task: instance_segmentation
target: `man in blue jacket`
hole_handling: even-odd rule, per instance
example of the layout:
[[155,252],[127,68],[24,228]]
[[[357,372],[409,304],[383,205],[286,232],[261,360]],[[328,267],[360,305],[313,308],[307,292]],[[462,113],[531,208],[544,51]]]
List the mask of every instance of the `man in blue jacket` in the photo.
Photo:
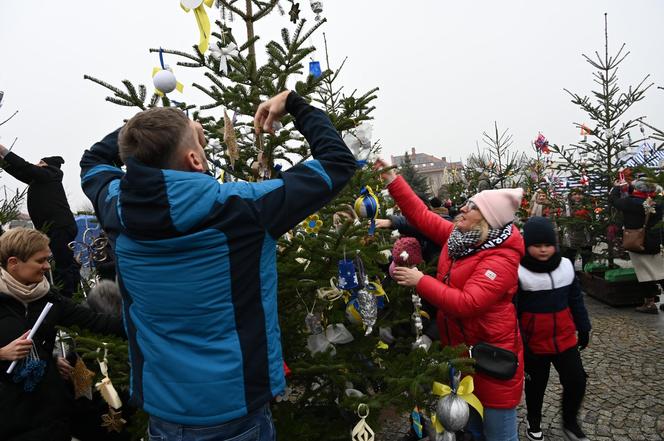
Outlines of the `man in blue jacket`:
[[[234,182],[221,184],[208,174],[203,128],[175,108],[153,108],[137,114],[120,130],[113,132],[84,153],[81,163],[82,188],[93,204],[114,248],[130,351],[132,401],[150,414],[150,434],[170,440],[180,433],[195,431],[197,437],[206,436],[224,439],[244,435],[249,439],[271,440],[275,438],[269,407],[270,400],[284,391],[285,385],[277,308],[276,239],[338,195],[355,171],[356,161],[327,116],[293,92],[285,91],[260,105],[255,118],[257,130],[271,131],[272,124],[288,112],[295,118],[295,123],[310,145],[313,160],[296,165],[274,179],[258,183]],[[124,162],[126,173],[119,168]]]

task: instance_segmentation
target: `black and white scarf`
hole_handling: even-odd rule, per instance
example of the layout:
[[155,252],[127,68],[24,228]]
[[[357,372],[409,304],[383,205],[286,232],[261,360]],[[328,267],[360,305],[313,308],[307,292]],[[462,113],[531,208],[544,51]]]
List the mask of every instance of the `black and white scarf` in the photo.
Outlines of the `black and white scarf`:
[[455,227],[450,235],[448,239],[448,252],[450,257],[455,260],[469,255],[479,251],[495,247],[501,244],[511,236],[512,232],[512,222],[503,227],[489,230],[488,237],[483,243],[477,246],[481,234],[479,230],[473,230],[463,233]]

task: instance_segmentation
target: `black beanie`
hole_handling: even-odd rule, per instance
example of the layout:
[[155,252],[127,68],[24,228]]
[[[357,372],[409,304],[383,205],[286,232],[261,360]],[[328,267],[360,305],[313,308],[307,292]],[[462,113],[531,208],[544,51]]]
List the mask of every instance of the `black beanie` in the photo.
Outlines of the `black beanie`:
[[49,157],[45,157],[40,159],[50,166],[54,166],[58,168],[60,168],[61,165],[65,163],[64,159],[62,157],[58,156],[53,156]]
[[524,224],[523,231],[524,241],[526,247],[533,245],[544,244],[549,244],[557,247],[557,235],[551,222],[548,218],[537,216],[533,216]]

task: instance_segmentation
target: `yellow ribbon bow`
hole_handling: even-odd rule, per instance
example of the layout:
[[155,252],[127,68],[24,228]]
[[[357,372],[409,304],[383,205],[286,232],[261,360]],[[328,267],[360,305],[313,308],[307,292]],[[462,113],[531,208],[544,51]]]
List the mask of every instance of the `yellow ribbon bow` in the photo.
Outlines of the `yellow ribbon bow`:
[[200,33],[200,39],[198,47],[201,54],[205,53],[209,46],[210,34],[211,36],[210,27],[210,21],[205,9],[203,6],[212,7],[214,0],[181,0],[181,7],[186,13],[193,9],[194,13]]
[[[474,388],[473,380],[471,376],[465,376],[460,382],[457,388],[456,394],[476,410],[483,419],[483,406],[478,398],[473,394]],[[442,397],[449,395],[452,391],[451,387],[442,383],[434,382],[433,385],[433,394]],[[437,432],[440,433],[444,431],[442,424],[438,420],[435,414],[431,418]]]

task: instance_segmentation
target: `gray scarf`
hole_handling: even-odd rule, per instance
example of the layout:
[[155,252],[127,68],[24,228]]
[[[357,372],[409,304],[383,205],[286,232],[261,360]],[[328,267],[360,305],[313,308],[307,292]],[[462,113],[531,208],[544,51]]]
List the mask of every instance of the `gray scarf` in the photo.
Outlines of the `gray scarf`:
[[512,232],[512,222],[503,227],[494,229],[490,229],[486,241],[478,245],[480,234],[480,230],[473,230],[463,233],[455,227],[450,235],[448,239],[448,252],[450,257],[455,260],[469,255],[481,250],[492,248],[501,244],[511,236]]

